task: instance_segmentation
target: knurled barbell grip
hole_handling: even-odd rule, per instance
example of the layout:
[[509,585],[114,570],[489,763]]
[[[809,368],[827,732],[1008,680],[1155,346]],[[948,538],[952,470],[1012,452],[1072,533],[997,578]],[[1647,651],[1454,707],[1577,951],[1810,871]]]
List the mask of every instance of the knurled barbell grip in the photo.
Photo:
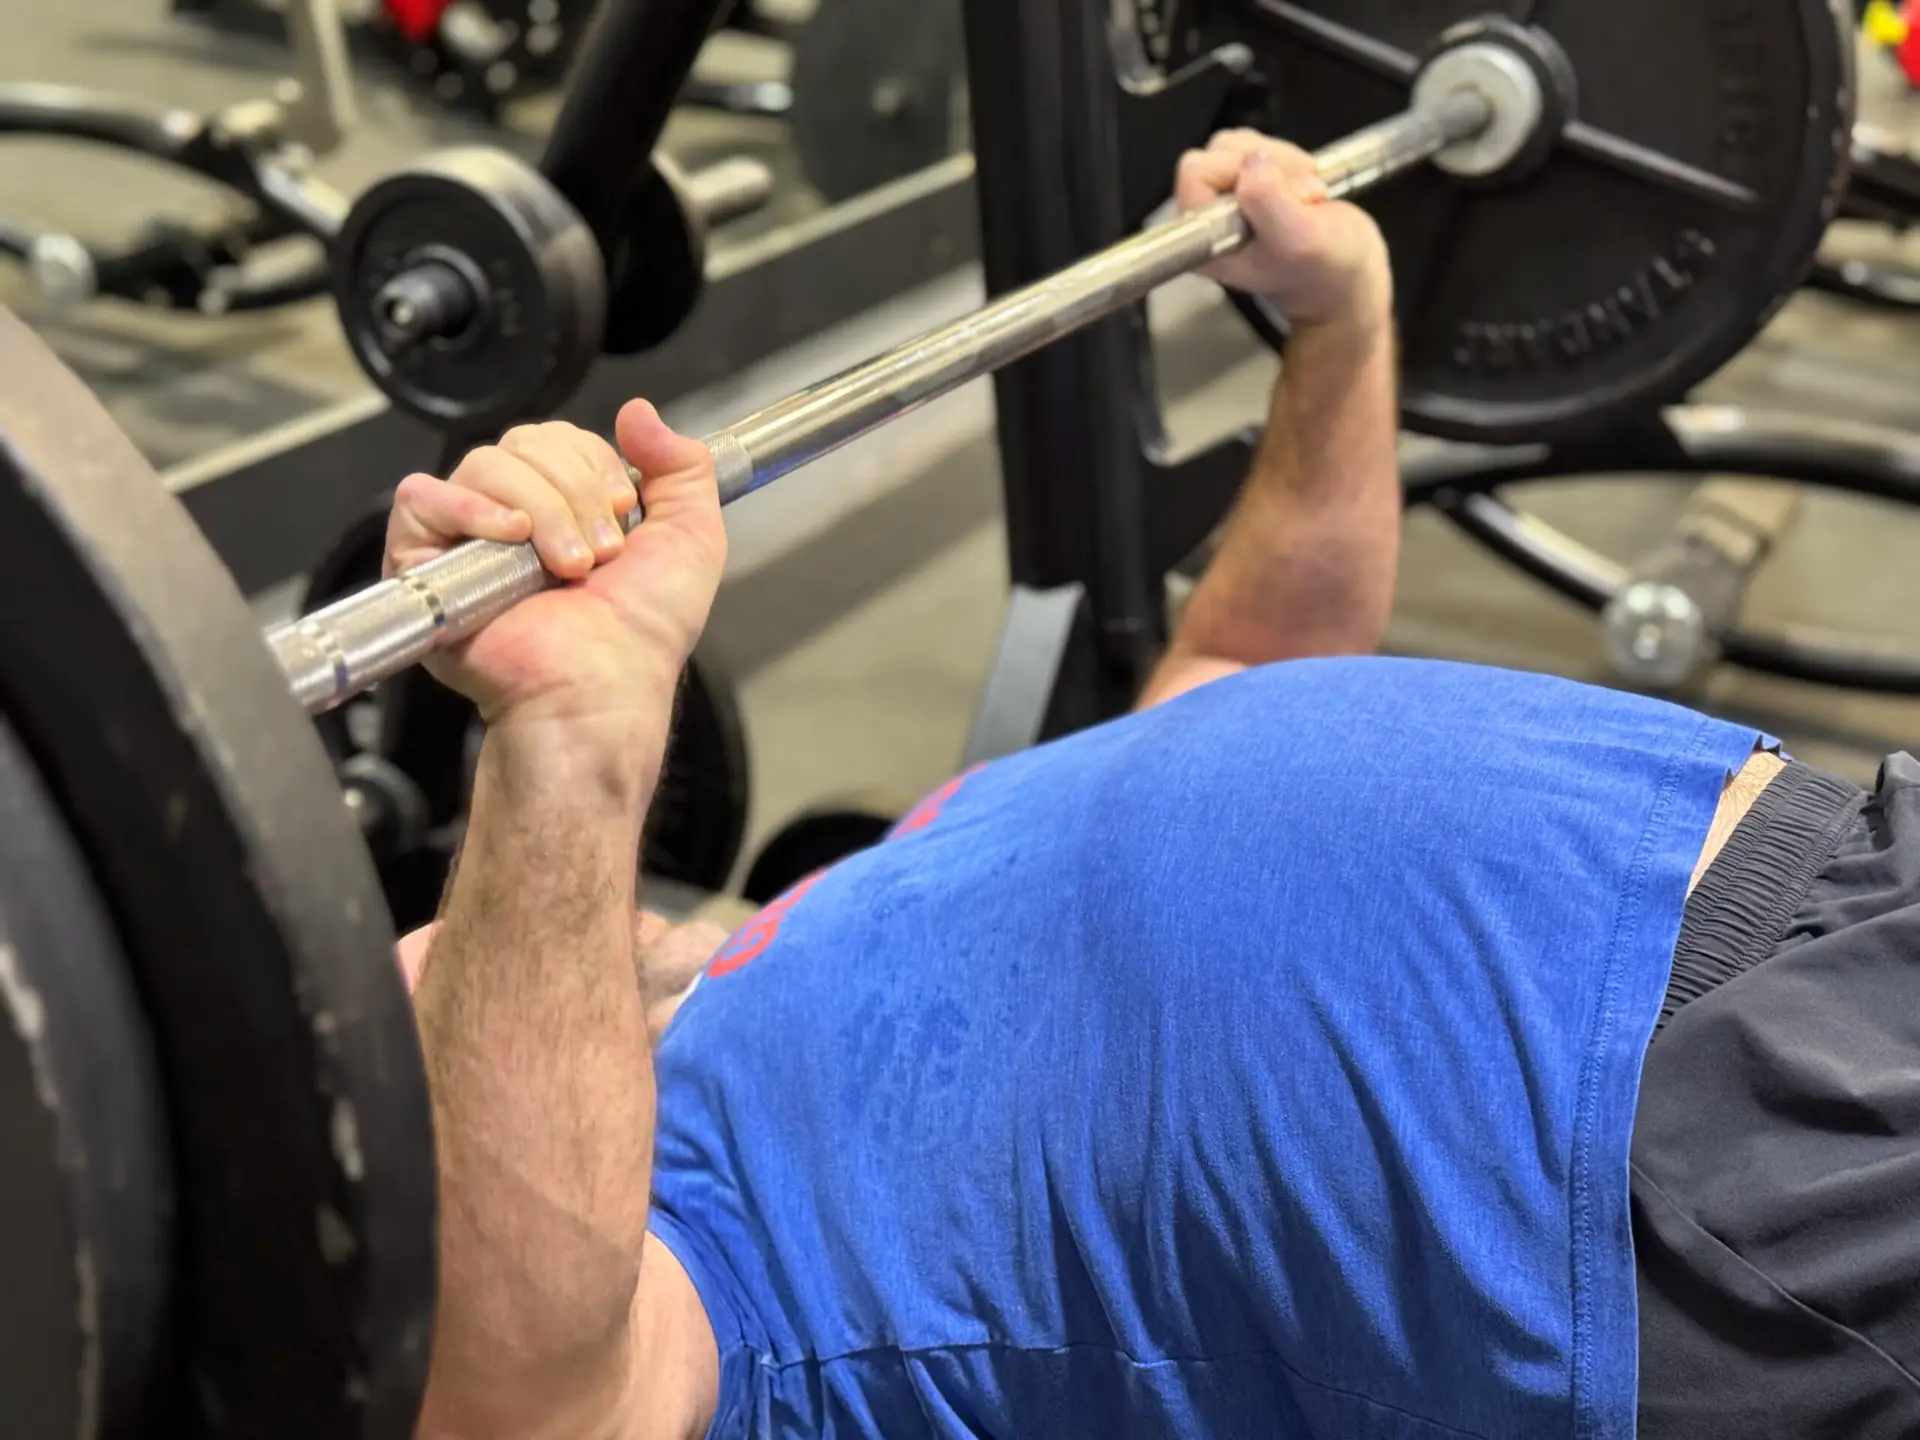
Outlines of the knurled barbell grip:
[[[1148,230],[879,357],[805,389],[704,440],[715,457],[721,504],[729,503],[925,402],[1032,353],[1062,336],[1134,304],[1161,285],[1244,246],[1251,230],[1231,197]],[[508,609],[557,582],[541,567],[532,545],[475,541],[269,633],[267,639],[298,701],[311,712],[322,712],[425,658],[438,646],[472,633]],[[1485,129],[1493,117],[1490,103],[1475,90],[1461,89],[1338,141],[1313,157],[1329,192],[1336,198],[1364,190]]]

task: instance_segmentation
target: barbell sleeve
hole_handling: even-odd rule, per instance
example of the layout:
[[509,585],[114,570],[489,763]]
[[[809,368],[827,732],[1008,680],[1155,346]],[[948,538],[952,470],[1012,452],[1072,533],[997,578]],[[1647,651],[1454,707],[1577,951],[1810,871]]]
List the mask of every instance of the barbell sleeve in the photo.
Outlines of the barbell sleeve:
[[[715,459],[721,504],[729,504],[888,421],[1137,302],[1163,284],[1243,247],[1252,233],[1236,201],[1229,198],[1149,229],[946,325],[768,407],[705,440]],[[556,583],[540,564],[532,545],[474,541],[268,633],[267,641],[300,704],[318,714],[425,658],[438,646],[471,634],[514,605]],[[1357,194],[1488,128],[1494,108],[1480,91],[1461,87],[1334,143],[1313,156],[1331,198]]]

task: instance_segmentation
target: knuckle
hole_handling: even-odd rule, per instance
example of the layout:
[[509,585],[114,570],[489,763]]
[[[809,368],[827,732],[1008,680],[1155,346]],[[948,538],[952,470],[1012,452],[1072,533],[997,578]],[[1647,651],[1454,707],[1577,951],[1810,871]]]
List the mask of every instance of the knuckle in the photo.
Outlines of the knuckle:
[[465,455],[457,466],[451,478],[452,483],[471,483],[483,477],[497,472],[511,462],[511,455],[497,444],[477,446]]

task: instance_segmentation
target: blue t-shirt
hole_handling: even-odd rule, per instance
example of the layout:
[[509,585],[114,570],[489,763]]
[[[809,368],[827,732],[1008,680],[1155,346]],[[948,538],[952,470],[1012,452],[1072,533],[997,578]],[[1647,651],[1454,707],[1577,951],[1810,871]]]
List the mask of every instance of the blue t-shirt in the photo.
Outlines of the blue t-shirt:
[[1637,1334],[1626,1172],[1640,1068],[1667,978],[1689,881],[1724,783],[1762,737],[1666,704],[1538,676],[1427,662],[1352,659],[1287,663],[1220,681],[1164,706],[992,764],[932,795],[887,842],[800,886],[728,942],[661,1042],[653,1229],[693,1276],[723,1357],[715,1436],[1295,1437],[1632,1437]]

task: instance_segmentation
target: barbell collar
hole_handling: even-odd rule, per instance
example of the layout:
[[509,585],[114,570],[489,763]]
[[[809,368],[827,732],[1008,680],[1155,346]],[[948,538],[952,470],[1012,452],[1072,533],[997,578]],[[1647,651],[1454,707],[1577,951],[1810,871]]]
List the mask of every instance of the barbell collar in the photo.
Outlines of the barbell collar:
[[[705,440],[715,461],[721,504],[729,504],[919,406],[1138,302],[1159,286],[1243,248],[1253,232],[1231,196],[1137,235],[869,361],[778,402]],[[513,606],[558,582],[542,568],[532,545],[474,541],[270,633],[266,639],[299,702],[311,713],[323,712],[481,628]],[[1356,195],[1490,129],[1497,117],[1490,94],[1471,84],[1417,95],[1413,109],[1343,138],[1313,156],[1331,198]]]

